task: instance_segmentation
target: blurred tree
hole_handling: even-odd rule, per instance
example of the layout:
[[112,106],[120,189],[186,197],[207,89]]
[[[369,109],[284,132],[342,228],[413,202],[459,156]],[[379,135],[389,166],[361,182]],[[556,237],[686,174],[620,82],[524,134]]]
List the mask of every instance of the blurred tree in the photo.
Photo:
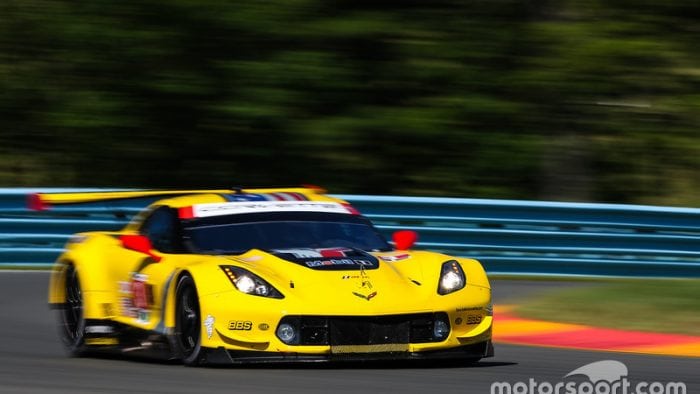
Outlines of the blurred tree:
[[0,4],[0,185],[25,185],[146,187],[321,184],[335,192],[600,201],[686,205],[700,204],[700,110],[700,69],[696,22],[700,5],[682,0],[664,2],[569,0],[559,2],[504,0],[493,1],[287,0],[221,2],[217,0],[94,0],[85,4],[67,0],[6,0]]

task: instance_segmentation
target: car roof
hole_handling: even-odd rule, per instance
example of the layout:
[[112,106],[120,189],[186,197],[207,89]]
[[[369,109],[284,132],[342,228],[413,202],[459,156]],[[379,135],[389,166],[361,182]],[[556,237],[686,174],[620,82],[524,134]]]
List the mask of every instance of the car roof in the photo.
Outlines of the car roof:
[[242,201],[309,201],[334,202],[344,204],[348,204],[343,200],[328,196],[314,189],[304,188],[271,188],[269,189],[244,189],[236,191],[223,192],[219,193],[203,193],[189,194],[162,199],[151,204],[151,207],[158,206],[168,206],[174,208],[182,208],[200,204],[220,203]]

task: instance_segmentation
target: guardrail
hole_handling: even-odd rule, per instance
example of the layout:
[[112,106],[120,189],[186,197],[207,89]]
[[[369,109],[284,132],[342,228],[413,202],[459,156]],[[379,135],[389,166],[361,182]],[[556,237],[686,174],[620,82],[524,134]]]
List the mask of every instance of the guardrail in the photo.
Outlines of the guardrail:
[[[700,209],[626,205],[445,198],[345,195],[336,195],[350,202],[374,222],[386,236],[399,229],[412,229],[419,233],[418,249],[426,249],[479,259],[490,273],[509,274],[611,276],[700,277]],[[120,229],[137,212],[156,198],[138,199],[109,203],[95,203],[53,208],[49,211],[33,212],[26,208],[27,189],[0,189],[0,265],[48,267],[61,251],[70,234],[80,231]]]
[[479,258],[490,273],[527,274],[683,277],[700,277],[700,209],[610,204],[592,204],[499,200],[348,195],[340,197],[348,200],[387,234],[397,229],[413,229],[420,233],[419,247],[455,255]]

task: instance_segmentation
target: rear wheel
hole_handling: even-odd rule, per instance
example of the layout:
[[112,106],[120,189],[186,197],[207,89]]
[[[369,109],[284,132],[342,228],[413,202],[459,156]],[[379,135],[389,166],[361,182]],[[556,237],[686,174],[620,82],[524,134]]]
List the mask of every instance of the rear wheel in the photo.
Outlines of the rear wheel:
[[85,352],[84,336],[85,330],[85,321],[83,311],[83,301],[81,288],[78,273],[73,265],[69,265],[66,270],[64,286],[65,294],[65,301],[59,311],[58,323],[59,327],[59,334],[68,352],[72,356],[82,356]]
[[179,279],[176,291],[176,305],[175,316],[176,324],[175,335],[176,343],[182,356],[182,360],[185,365],[194,366],[200,364],[201,344],[201,320],[199,304],[197,293],[194,281],[190,275],[184,275]]

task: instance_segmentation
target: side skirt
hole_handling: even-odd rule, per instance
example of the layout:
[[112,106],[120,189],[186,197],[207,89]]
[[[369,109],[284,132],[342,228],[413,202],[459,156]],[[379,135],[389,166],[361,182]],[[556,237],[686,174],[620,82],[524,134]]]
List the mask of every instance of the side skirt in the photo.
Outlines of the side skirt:
[[89,353],[104,353],[138,357],[142,357],[161,360],[172,360],[177,358],[174,353],[166,335],[159,334],[154,332],[137,328],[108,320],[87,319],[85,327],[85,344]]

